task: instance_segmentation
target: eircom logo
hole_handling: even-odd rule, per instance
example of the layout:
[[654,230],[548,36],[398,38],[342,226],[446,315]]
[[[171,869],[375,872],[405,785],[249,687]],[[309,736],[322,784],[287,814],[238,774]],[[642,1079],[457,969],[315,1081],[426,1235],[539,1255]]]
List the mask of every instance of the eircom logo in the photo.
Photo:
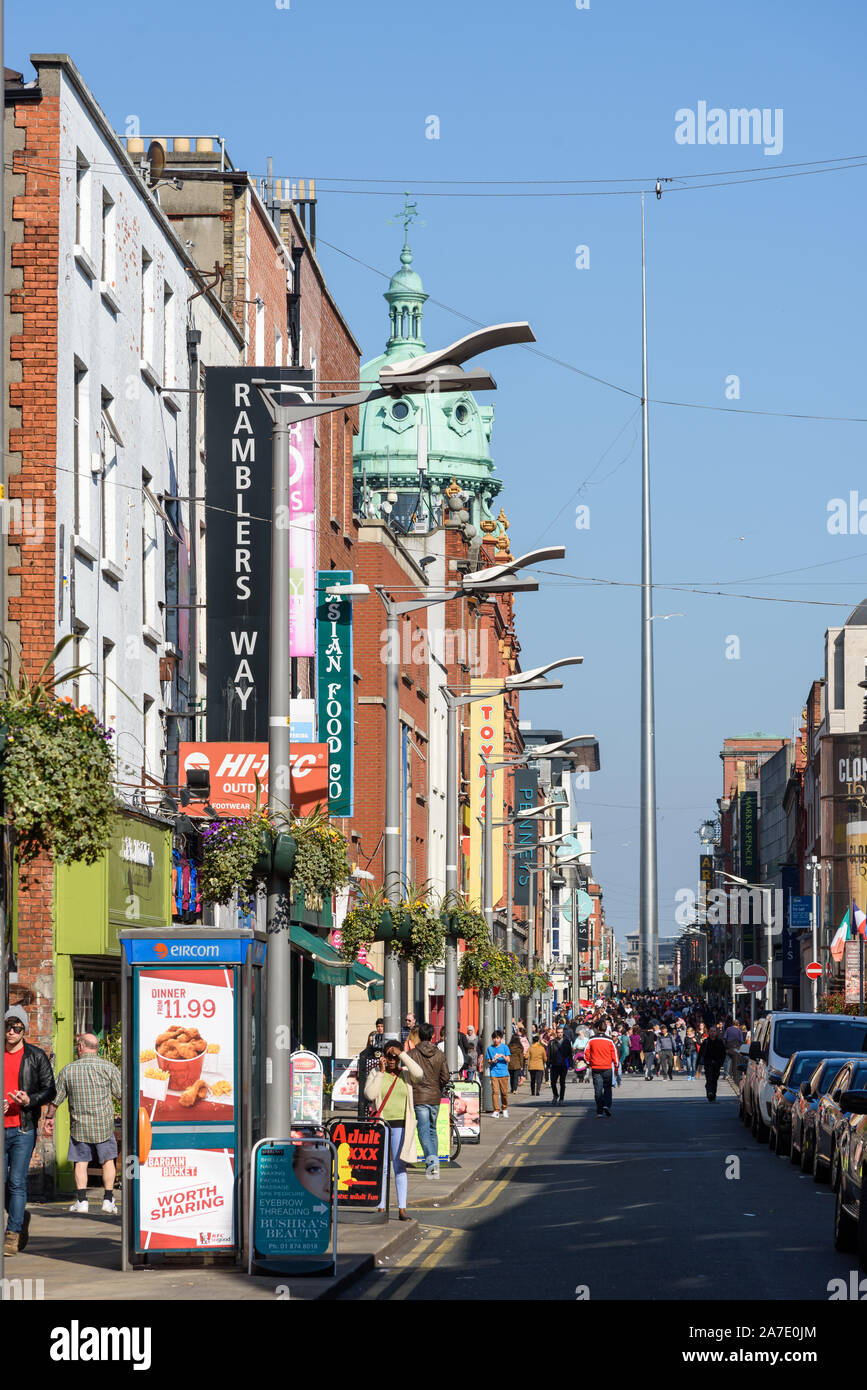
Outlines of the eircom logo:
[[202,943],[175,943],[169,946],[162,942],[158,942],[154,948],[154,953],[163,961],[168,956],[174,959],[208,959],[219,958],[219,945],[215,943],[208,944]]

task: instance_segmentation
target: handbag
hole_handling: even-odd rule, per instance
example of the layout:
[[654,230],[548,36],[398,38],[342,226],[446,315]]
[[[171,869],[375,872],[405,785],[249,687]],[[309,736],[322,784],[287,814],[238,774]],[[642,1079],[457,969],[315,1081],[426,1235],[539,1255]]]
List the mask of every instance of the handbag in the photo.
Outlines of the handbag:
[[379,1107],[375,1112],[372,1118],[378,1120],[394,1088],[399,1077],[396,1076],[388,1090]]

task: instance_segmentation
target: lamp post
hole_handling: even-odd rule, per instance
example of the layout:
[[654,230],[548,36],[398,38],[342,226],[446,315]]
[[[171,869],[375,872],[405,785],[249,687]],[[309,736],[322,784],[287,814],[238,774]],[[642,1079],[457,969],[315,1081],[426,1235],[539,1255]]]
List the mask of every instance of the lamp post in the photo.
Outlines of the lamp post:
[[[494,378],[478,367],[465,371],[460,365],[479,353],[503,344],[535,341],[528,323],[510,323],[483,328],[438,351],[381,368],[378,386],[313,403],[296,384],[253,378],[272,420],[272,499],[269,658],[269,781],[268,815],[289,815],[291,802],[290,723],[291,696],[290,607],[291,522],[290,471],[290,430],[294,424],[344,410],[378,398],[430,391],[495,390]],[[290,1082],[284,1066],[292,1048],[291,1015],[291,958],[289,881],[283,864],[274,864],[268,881],[265,1022],[263,1045],[265,1094],[265,1134],[271,1138],[288,1138],[291,1117]]]
[[[812,882],[812,961],[818,961],[818,880],[820,869],[819,858],[812,854],[810,863]],[[812,1013],[818,1012],[818,994],[819,982],[817,978],[811,981]]]

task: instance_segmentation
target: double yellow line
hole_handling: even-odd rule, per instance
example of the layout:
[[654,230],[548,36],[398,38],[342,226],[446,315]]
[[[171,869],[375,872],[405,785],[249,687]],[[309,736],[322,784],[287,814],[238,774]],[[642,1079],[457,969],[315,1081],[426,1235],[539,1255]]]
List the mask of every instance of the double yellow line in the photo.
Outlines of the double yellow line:
[[[398,1284],[390,1296],[394,1300],[406,1300],[432,1269],[436,1268],[445,1258],[453,1252],[455,1247],[466,1234],[463,1230],[451,1230],[447,1228],[441,1228],[426,1237],[405,1256],[401,1262],[401,1268],[411,1263],[416,1272]],[[423,1252],[419,1258],[419,1251]]]

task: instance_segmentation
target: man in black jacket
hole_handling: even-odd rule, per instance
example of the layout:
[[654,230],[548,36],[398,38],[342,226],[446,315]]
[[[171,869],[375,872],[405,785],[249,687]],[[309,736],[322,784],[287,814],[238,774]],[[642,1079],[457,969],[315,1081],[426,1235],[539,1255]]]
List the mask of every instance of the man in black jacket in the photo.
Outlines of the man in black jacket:
[[34,1147],[41,1108],[52,1101],[55,1095],[54,1077],[48,1057],[40,1048],[23,1042],[28,1022],[26,1013],[18,1006],[6,1011],[4,1023],[5,1034],[3,1103],[5,1142],[6,1205],[8,1216],[3,1256],[15,1255],[25,1248],[29,1237],[30,1215],[26,1212],[27,1176]]
[[641,1031],[642,1050],[644,1055],[645,1080],[653,1080],[656,1064],[656,1050],[657,1034],[654,1028],[649,1024]]
[[572,1061],[572,1044],[564,1036],[564,1031],[562,1027],[557,1027],[555,1039],[549,1043],[548,1052],[548,1061],[552,1091],[552,1104],[558,1104],[558,1086],[559,1088],[559,1104],[564,1104],[566,1076]]
[[706,1083],[706,1094],[709,1102],[715,1102],[719,1074],[726,1057],[726,1051],[725,1044],[716,1027],[711,1027],[699,1053],[699,1062],[703,1067]]

